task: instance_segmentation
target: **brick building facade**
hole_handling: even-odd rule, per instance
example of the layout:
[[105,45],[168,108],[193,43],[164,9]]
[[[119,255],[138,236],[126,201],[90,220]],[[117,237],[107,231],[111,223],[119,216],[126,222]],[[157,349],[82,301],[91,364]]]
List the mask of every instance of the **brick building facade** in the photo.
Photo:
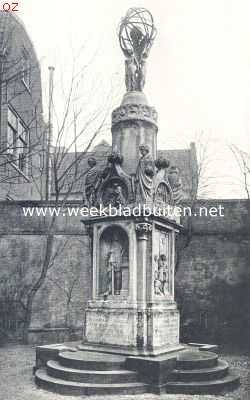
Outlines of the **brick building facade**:
[[13,13],[0,12],[0,124],[1,130],[0,198],[13,200],[18,199],[40,199],[43,191],[43,174],[45,141],[46,131],[43,119],[41,77],[39,62],[32,42],[21,20]]

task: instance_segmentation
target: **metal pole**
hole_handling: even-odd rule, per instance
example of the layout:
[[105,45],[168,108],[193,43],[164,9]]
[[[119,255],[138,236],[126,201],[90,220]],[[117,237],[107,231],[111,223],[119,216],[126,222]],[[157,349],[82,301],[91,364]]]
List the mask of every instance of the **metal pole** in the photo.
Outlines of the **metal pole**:
[[[5,47],[1,50],[0,57],[0,140],[1,146],[2,146],[4,139],[2,133],[2,125],[3,99],[3,94],[4,76],[4,61],[6,52],[6,48]],[[7,139],[6,142],[7,144]]]
[[52,108],[53,100],[54,78],[54,73],[55,67],[51,66],[47,69],[49,69],[49,111],[48,124],[47,139],[46,160],[46,188],[45,199],[48,200],[50,199],[50,195],[51,173],[51,152],[52,134],[53,130],[52,121]]

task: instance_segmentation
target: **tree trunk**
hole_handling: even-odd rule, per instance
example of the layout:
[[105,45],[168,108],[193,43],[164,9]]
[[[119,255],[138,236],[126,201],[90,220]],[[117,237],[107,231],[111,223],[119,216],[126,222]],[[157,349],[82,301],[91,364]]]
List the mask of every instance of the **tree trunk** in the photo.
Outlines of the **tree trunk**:
[[44,261],[42,265],[42,268],[39,276],[37,280],[31,289],[27,296],[26,309],[23,330],[23,342],[28,345],[28,337],[30,325],[32,317],[33,302],[37,293],[44,283],[45,281],[50,264],[51,259],[54,240],[54,235],[52,234],[48,234],[46,240],[46,244]]

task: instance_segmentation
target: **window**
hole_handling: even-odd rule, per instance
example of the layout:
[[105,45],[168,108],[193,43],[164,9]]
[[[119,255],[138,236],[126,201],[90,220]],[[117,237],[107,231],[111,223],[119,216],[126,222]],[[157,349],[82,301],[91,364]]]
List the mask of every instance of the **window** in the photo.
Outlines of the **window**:
[[13,113],[11,109],[9,107],[8,112],[8,118],[7,137],[7,153],[10,155],[14,155],[15,144],[16,144],[18,133],[18,120],[17,116]]
[[17,147],[16,151],[17,155],[17,164],[20,170],[26,173],[26,168],[27,164],[26,162],[28,150],[28,131],[22,122],[19,119],[18,124],[18,130]]
[[30,88],[31,80],[31,69],[30,60],[28,52],[24,49],[23,51],[22,58],[22,79],[25,85],[28,89]]
[[29,150],[29,133],[28,129],[16,113],[9,107],[8,110],[8,120],[7,143],[7,152],[12,162],[14,162],[23,173],[27,174],[28,163],[27,162],[27,157]]
[[42,153],[39,153],[39,170],[42,171],[44,166],[44,162],[43,158],[44,158]]

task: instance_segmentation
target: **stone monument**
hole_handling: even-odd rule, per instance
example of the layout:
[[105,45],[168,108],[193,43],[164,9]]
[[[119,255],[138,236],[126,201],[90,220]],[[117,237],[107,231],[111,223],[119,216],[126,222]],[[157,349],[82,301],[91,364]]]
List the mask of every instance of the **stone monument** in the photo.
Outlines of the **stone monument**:
[[[101,176],[96,173],[96,183],[91,180],[91,188],[96,188],[96,192],[88,196],[88,201],[93,198],[92,206],[104,205],[132,211],[128,217],[122,212],[116,217],[111,216],[91,218],[83,221],[88,227],[91,236],[93,251],[92,297],[86,311],[84,344],[103,345],[112,351],[115,345],[131,350],[131,354],[140,354],[155,355],[179,349],[179,316],[174,297],[175,238],[179,230],[178,222],[165,216],[154,215],[153,210],[154,206],[174,206],[173,192],[167,177],[167,168],[170,164],[165,160],[156,160],[157,144],[157,111],[149,105],[143,90],[146,78],[146,63],[156,35],[156,29],[151,15],[146,9],[130,9],[120,24],[118,32],[120,46],[125,57],[125,77],[126,91],[121,104],[112,114],[112,153],[108,158],[108,166]],[[148,216],[143,215],[143,209],[138,217],[133,216],[133,210],[140,205],[148,207]],[[86,179],[86,193],[89,193],[89,183]],[[90,171],[94,170],[97,166],[93,166]]]
[[37,347],[36,370],[35,374],[36,383],[44,388],[64,394],[88,395],[95,394],[132,394],[149,392],[216,393],[238,385],[239,378],[228,371],[228,363],[218,360],[217,354],[207,351],[217,347],[197,345],[202,351],[184,351],[179,342],[179,312],[176,305],[174,285],[175,267],[175,240],[181,227],[178,221],[172,216],[175,205],[181,201],[182,190],[178,169],[173,166],[169,168],[169,162],[163,158],[156,159],[157,149],[157,111],[149,105],[143,90],[146,79],[146,63],[156,35],[156,30],[152,16],[147,10],[139,8],[129,10],[121,22],[118,30],[119,42],[125,58],[125,79],[126,91],[120,106],[112,112],[112,154],[108,155],[106,168],[102,171],[93,157],[88,160],[89,168],[85,178],[84,203],[90,207],[104,206],[111,212],[107,215],[99,215],[82,220],[90,237],[92,253],[92,293],[86,309],[82,344],[74,348],[63,345]]

